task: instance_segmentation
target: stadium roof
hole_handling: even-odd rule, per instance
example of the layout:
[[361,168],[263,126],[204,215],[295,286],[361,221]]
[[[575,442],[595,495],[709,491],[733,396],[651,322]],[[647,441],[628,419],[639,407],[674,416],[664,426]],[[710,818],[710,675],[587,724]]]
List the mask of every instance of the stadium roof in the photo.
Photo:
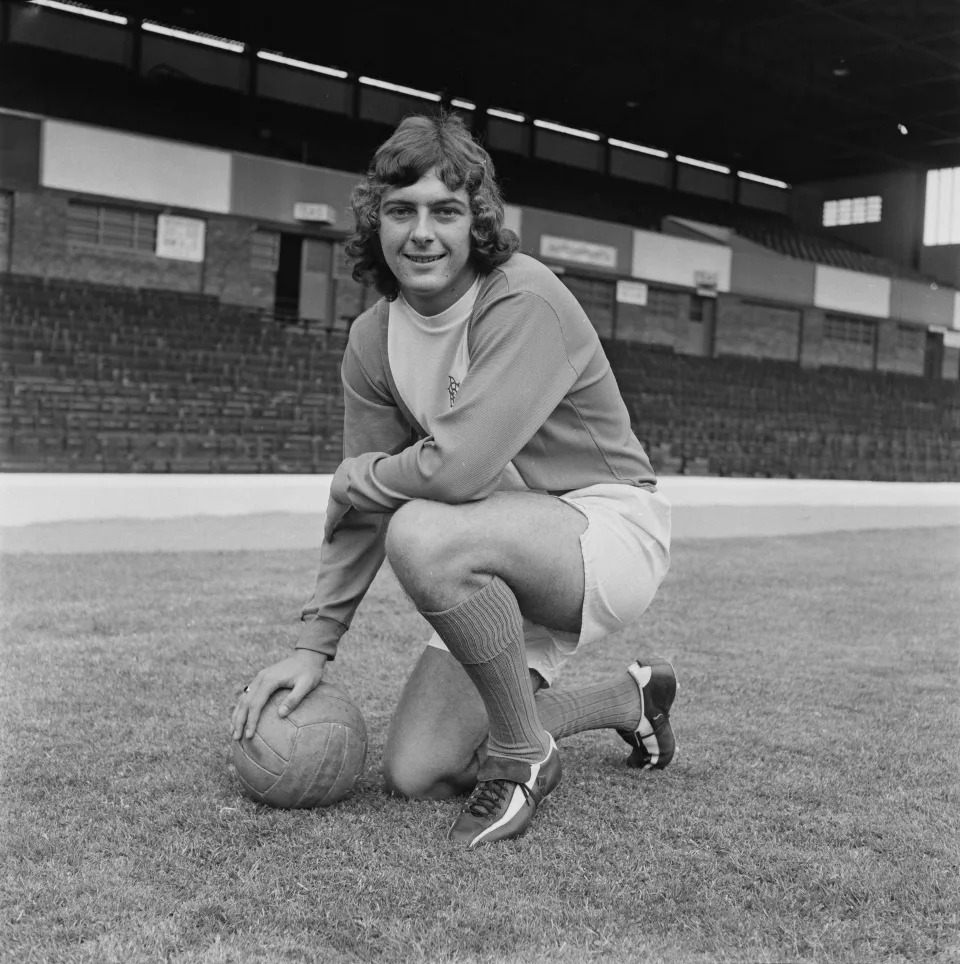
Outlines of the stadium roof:
[[960,4],[955,0],[746,0],[600,0],[591,4],[566,0],[519,0],[515,3],[426,4],[387,2],[305,4],[296,0],[238,4],[233,0],[120,0],[101,3],[99,7],[230,38],[315,63],[495,107],[795,183],[816,179],[897,169],[960,166]]

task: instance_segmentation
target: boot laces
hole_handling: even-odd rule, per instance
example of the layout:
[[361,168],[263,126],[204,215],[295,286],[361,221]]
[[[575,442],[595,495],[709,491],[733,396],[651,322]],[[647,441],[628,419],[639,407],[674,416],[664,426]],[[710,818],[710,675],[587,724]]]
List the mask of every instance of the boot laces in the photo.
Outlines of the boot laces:
[[524,784],[520,784],[504,779],[493,779],[478,784],[467,804],[465,809],[475,816],[480,817],[487,817],[496,812],[502,804],[506,797],[513,792],[513,788],[519,786],[529,798],[529,790]]

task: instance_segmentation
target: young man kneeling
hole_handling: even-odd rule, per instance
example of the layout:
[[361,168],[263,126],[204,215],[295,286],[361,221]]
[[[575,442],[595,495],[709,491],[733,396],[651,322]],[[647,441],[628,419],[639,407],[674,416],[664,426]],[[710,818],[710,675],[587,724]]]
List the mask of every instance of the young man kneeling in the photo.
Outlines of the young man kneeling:
[[277,688],[291,687],[284,709],[289,713],[316,685],[385,557],[434,632],[407,681],[389,728],[384,756],[385,785],[394,794],[433,799],[471,793],[449,834],[468,848],[525,833],[541,801],[560,781],[559,739],[588,729],[613,728],[633,747],[627,762],[642,769],[666,767],[676,747],[668,715],[677,689],[673,668],[665,660],[637,661],[612,680],[557,693],[550,686],[557,669],[573,653],[635,623],[648,607],[669,567],[670,509],[637,437],[597,334],[577,300],[549,268],[517,251],[518,239],[503,226],[503,205],[491,160],[456,116],[408,117],[376,153],[369,172],[352,196],[357,229],[347,248],[356,280],[374,284],[383,297],[353,323],[343,365],[345,457],[333,478],[315,594],[303,609],[295,654],[257,674],[233,713],[234,738],[250,738],[266,701]]

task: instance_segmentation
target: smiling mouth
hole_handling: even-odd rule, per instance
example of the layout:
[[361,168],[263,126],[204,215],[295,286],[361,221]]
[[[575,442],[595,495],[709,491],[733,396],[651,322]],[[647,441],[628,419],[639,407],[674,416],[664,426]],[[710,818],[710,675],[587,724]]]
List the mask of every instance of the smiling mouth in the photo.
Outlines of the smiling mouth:
[[416,264],[429,264],[438,261],[445,256],[442,254],[429,256],[407,255],[404,256],[409,260],[413,261]]

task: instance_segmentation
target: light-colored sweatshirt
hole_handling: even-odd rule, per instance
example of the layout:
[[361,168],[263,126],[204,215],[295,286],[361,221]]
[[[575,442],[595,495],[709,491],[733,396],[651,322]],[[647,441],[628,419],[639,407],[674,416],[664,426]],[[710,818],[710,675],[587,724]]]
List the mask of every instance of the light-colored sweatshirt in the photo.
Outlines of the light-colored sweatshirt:
[[516,254],[484,277],[467,327],[469,366],[456,394],[455,404],[435,419],[429,436],[405,406],[390,368],[388,349],[389,303],[381,299],[353,323],[342,365],[344,396],[344,461],[335,476],[330,499],[350,506],[330,539],[322,543],[315,593],[303,608],[296,646],[334,657],[341,637],[384,560],[384,537],[390,513],[415,498],[454,504],[483,499],[498,489],[502,474],[511,461],[528,490],[558,495],[599,483],[615,483],[656,489],[656,478],[648,458],[631,429],[629,415],[596,332],[579,303],[552,271],[532,257]]

